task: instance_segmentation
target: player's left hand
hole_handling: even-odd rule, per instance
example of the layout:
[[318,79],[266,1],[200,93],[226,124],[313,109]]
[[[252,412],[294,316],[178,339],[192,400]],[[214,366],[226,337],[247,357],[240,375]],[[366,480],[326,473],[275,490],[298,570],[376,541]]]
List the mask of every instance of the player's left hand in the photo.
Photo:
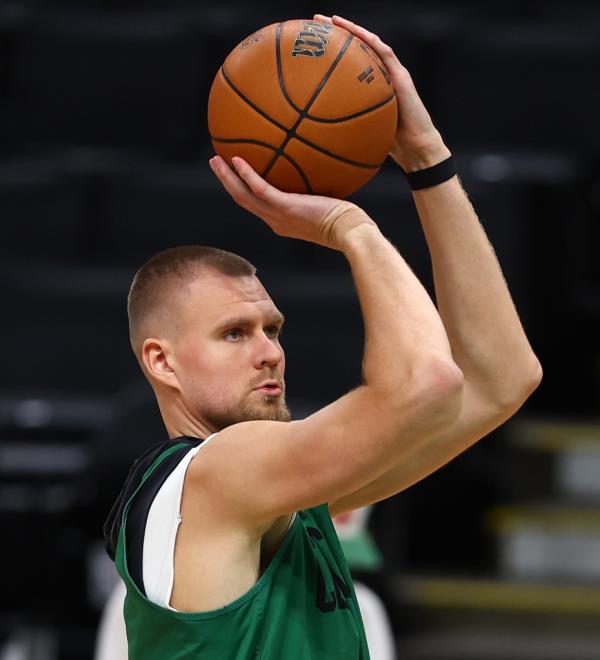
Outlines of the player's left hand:
[[338,16],[329,17],[316,13],[313,20],[329,22],[347,30],[367,44],[379,57],[390,74],[398,102],[398,126],[390,155],[407,173],[432,166],[447,158],[450,154],[417,92],[409,72],[400,62],[391,47],[383,42],[379,36],[352,22]]

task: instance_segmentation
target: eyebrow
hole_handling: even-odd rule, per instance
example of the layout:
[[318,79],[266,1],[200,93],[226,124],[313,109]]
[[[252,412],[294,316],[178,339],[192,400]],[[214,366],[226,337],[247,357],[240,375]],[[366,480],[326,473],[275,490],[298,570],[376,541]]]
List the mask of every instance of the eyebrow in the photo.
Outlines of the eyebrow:
[[[219,329],[229,328],[239,326],[243,327],[252,325],[254,324],[254,320],[246,316],[235,316],[227,319],[221,323],[219,323]],[[281,312],[276,314],[272,315],[266,325],[279,325],[281,328],[285,322],[285,317]]]

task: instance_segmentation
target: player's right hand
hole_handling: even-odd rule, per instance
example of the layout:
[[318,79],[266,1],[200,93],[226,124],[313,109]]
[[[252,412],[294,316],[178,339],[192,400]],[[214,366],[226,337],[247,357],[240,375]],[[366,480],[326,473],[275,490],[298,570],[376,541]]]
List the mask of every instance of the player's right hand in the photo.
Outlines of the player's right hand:
[[331,23],[344,29],[358,37],[374,51],[383,63],[390,76],[398,102],[398,126],[390,155],[402,168],[406,173],[430,167],[446,159],[450,154],[419,95],[409,72],[401,63],[391,47],[383,42],[379,36],[352,22],[339,16],[330,17],[315,13],[314,20]]
[[344,240],[350,231],[360,225],[367,224],[376,225],[366,213],[353,203],[323,196],[283,192],[271,185],[264,179],[245,161],[237,156],[232,159],[233,169],[221,156],[215,156],[208,161],[212,169],[232,198],[241,206],[261,218],[277,235],[309,241],[338,250],[343,250]]

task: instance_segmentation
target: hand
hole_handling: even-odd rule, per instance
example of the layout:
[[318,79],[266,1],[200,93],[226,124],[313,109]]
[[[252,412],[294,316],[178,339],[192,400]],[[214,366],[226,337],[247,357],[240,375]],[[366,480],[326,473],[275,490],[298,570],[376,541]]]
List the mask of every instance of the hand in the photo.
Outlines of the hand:
[[344,244],[344,240],[352,229],[363,224],[376,225],[361,208],[349,202],[327,197],[305,194],[285,193],[271,185],[252,169],[250,165],[241,158],[236,156],[232,160],[234,172],[222,157],[214,156],[208,162],[226,190],[239,205],[261,218],[277,235],[304,240],[342,251]]
[[450,154],[417,92],[409,72],[400,62],[390,46],[386,45],[378,36],[355,24],[338,16],[329,17],[315,13],[314,20],[329,22],[347,30],[367,44],[380,58],[390,74],[398,102],[398,126],[390,155],[407,173],[432,166],[447,158]]

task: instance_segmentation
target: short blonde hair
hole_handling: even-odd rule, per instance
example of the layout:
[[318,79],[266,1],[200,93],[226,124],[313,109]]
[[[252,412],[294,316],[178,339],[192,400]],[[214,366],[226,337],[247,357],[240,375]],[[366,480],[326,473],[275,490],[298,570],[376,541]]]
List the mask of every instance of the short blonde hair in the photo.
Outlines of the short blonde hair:
[[189,245],[170,248],[153,255],[134,275],[127,299],[127,309],[129,324],[129,334],[132,347],[136,353],[136,340],[140,326],[148,315],[161,304],[172,291],[173,285],[183,285],[203,268],[213,270],[230,277],[254,276],[256,272],[255,266],[239,255],[213,247],[197,245]]

